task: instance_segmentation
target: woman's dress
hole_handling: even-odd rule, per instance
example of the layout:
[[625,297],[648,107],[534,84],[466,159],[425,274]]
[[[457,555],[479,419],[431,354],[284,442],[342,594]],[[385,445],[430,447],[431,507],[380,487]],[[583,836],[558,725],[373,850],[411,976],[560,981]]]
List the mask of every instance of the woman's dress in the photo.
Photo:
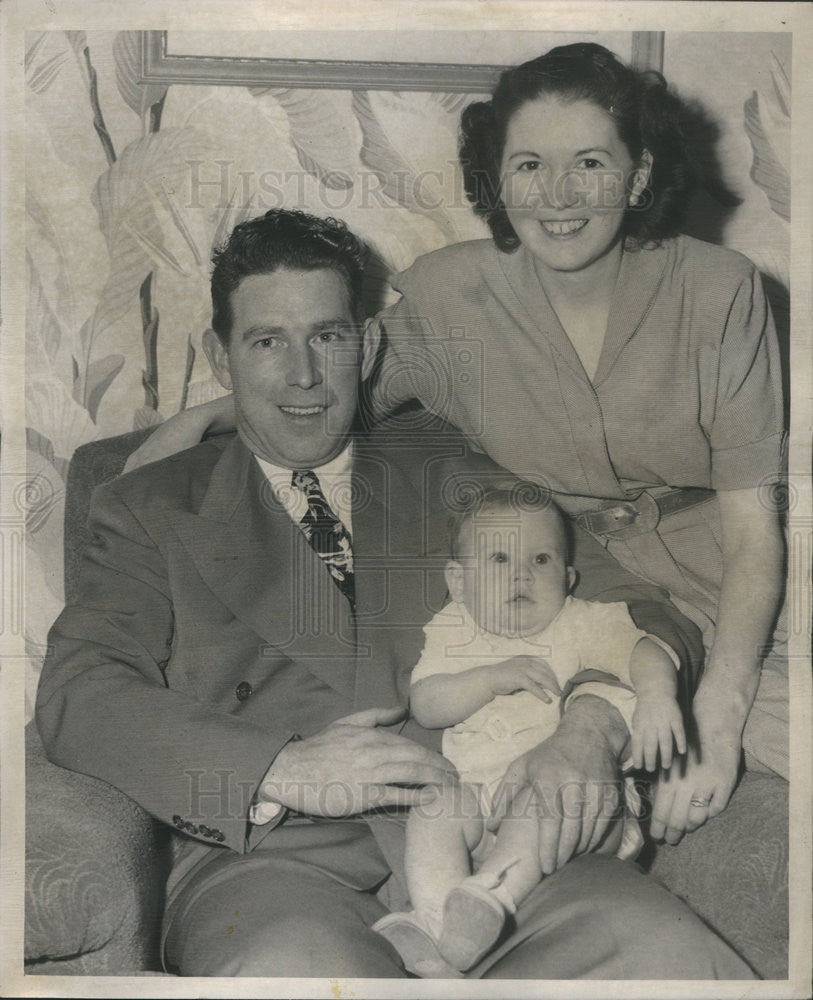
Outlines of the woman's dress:
[[[781,494],[785,442],[780,364],[775,331],[758,272],[747,257],[682,235],[654,248],[624,251],[597,372],[589,379],[538,279],[532,256],[522,247],[514,254],[501,253],[489,239],[454,245],[423,256],[391,282],[402,298],[378,317],[387,341],[373,395],[374,408],[386,411],[413,397],[464,431],[477,446],[514,474],[549,487],[558,503],[573,515],[646,491],[656,497],[674,487],[698,487],[716,490],[759,489],[769,505]],[[710,644],[722,577],[719,509],[715,498],[661,518],[655,529],[600,537],[611,553],[632,571],[667,588],[678,606],[698,623]],[[749,718],[746,753],[787,776],[787,660],[780,645],[766,657],[756,705]],[[750,731],[756,729],[764,746],[754,752]]]

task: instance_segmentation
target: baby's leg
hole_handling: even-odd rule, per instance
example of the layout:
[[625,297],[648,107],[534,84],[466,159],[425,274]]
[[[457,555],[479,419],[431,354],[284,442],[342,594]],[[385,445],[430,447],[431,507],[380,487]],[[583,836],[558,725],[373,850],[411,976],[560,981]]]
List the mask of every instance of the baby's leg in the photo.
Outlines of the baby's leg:
[[410,898],[415,911],[408,913],[391,913],[375,923],[372,929],[387,939],[399,953],[407,970],[425,978],[448,978],[461,975],[458,969],[447,962],[438,950],[438,941],[442,932],[443,906],[446,895],[470,875],[471,867],[471,852],[481,838],[484,830],[484,822],[477,795],[469,786],[442,787],[432,802],[412,809],[407,820],[405,866]]
[[541,880],[541,869],[538,857],[538,816],[532,804],[532,791],[528,790],[517,797],[512,807],[512,816],[503,819],[494,846],[475,874],[467,878],[446,897],[443,914],[443,930],[438,942],[438,951],[450,966],[459,970],[469,970],[495,945],[503,932],[506,912],[516,912],[517,906]]
[[512,913],[541,880],[542,872],[539,860],[539,816],[533,805],[533,793],[531,789],[527,789],[516,797],[512,806],[512,814],[504,818],[496,834],[496,842],[492,850],[479,867],[478,875],[483,878],[483,883],[493,885],[492,890]]
[[405,867],[410,899],[414,908],[427,922],[433,932],[438,933],[442,920],[443,904],[447,894],[471,873],[471,852],[481,839],[484,829],[484,820],[477,794],[471,787],[464,785],[441,787],[435,800],[428,804],[413,808],[408,817],[406,835]]

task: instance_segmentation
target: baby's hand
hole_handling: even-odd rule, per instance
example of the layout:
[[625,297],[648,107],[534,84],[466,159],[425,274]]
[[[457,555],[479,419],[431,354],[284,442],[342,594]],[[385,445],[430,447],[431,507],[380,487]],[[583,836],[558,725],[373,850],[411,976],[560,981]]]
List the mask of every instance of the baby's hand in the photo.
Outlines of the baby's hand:
[[549,664],[540,657],[528,655],[519,655],[488,667],[491,684],[493,695],[507,695],[520,690],[527,691],[546,703],[551,703],[552,699],[547,691],[557,696],[561,694],[561,689]]
[[631,741],[632,758],[635,768],[645,767],[649,771],[655,771],[659,750],[661,766],[666,770],[671,766],[673,755],[673,743],[679,754],[684,754],[687,750],[685,733],[681,711],[675,698],[660,692],[648,693],[644,691],[637,694],[637,703],[633,715],[633,725]]

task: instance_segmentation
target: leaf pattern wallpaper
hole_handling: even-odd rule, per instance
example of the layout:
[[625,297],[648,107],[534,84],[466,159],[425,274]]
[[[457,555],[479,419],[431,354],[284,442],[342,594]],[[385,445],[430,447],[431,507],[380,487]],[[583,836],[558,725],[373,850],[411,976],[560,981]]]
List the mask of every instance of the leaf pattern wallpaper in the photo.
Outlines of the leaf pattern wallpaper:
[[[455,157],[460,109],[479,95],[382,91],[146,85],[139,82],[137,32],[30,32],[26,40],[26,232],[27,256],[26,409],[29,484],[34,484],[27,522],[25,631],[29,656],[27,692],[30,711],[49,626],[62,607],[62,522],[67,466],[75,449],[88,441],[155,424],[177,411],[220,392],[199,346],[209,320],[208,274],[211,251],[238,222],[273,207],[297,208],[342,219],[371,245],[370,309],[392,300],[386,276],[408,266],[417,256],[447,244],[488,235],[467,206]],[[784,36],[727,35],[723,49],[712,35],[667,35],[665,73],[681,92],[700,98],[723,124],[719,150],[726,179],[743,200],[714,237],[750,255],[786,295],[788,282],[790,43]],[[721,89],[707,79],[708,66],[727,83]]]

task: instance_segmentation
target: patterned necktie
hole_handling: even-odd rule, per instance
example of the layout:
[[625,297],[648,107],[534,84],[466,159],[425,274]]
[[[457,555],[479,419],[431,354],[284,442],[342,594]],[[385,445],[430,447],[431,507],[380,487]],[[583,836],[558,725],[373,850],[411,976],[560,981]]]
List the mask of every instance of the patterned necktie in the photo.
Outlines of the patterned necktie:
[[350,535],[344,525],[330,507],[321,489],[317,476],[311,470],[293,471],[292,487],[303,492],[308,502],[308,509],[299,524],[312,547],[323,561],[336,584],[349,601],[353,610],[355,600],[353,570],[353,558]]

